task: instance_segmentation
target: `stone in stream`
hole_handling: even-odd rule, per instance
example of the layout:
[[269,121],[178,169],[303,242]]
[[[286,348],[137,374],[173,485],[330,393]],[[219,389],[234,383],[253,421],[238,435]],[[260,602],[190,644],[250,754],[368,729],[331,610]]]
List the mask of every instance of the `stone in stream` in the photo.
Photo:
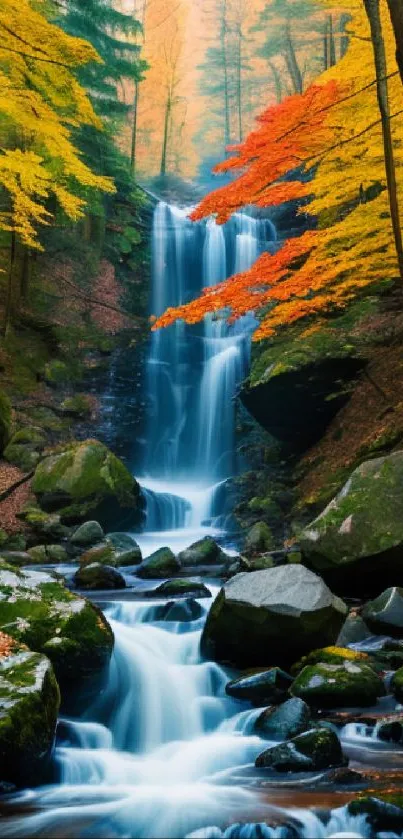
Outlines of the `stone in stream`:
[[382,741],[403,744],[403,713],[394,713],[378,720],[376,725],[375,732],[376,736]]
[[293,683],[290,691],[293,696],[300,696],[309,706],[317,708],[329,708],[367,706],[375,704],[377,699],[385,694],[383,682],[379,675],[367,664],[347,660],[341,664],[333,664],[319,663],[304,667]]
[[83,547],[90,547],[104,540],[104,531],[98,521],[87,521],[80,525],[74,532],[71,537],[71,542],[74,546]]
[[257,705],[282,702],[286,697],[293,680],[289,674],[277,667],[273,667],[268,670],[255,673],[247,673],[234,680],[227,683],[226,688],[226,693],[233,698],[249,701]]
[[403,588],[393,587],[386,590],[375,599],[366,603],[362,610],[362,617],[374,634],[385,635],[391,636],[397,638],[403,638]]
[[105,541],[89,548],[79,557],[79,563],[81,568],[94,563],[103,564],[111,566],[116,565],[116,556],[114,548],[112,544],[105,540]]
[[347,606],[331,592],[319,577],[301,565],[292,564],[260,571],[238,574],[223,586],[209,613],[201,640],[202,653],[208,658],[230,663],[238,667],[264,666],[273,662],[282,665],[288,665],[304,654],[322,645],[334,643],[347,613]]
[[142,561],[142,555],[140,547],[133,537],[126,533],[112,532],[107,535],[107,541],[113,545],[117,559],[115,564],[119,567],[123,567],[133,565],[139,565]]
[[[347,811],[349,816],[365,818],[371,832],[366,834],[372,836],[377,836],[380,831],[384,832],[385,836],[395,835],[401,836],[403,829],[403,808],[400,806],[402,801],[401,795],[398,791],[394,796],[393,792],[390,796],[392,801],[383,801],[372,796],[362,797],[352,801],[347,806]],[[398,804],[393,803],[394,797]]]
[[348,760],[344,755],[338,737],[332,729],[323,727],[310,730],[291,739],[287,742],[271,747],[260,754],[255,761],[256,767],[272,769],[279,772],[298,772],[321,771],[333,767],[340,767],[348,765]]
[[210,536],[206,536],[178,554],[178,559],[182,566],[191,566],[217,564],[223,563],[227,557],[214,539]]
[[168,577],[181,570],[181,565],[178,558],[175,556],[169,547],[161,547],[144,560],[136,569],[136,574],[140,577],[146,579],[159,579]]
[[32,489],[36,496],[40,507],[46,512],[58,512],[64,524],[73,524],[88,519],[90,515],[104,527],[115,521],[121,526],[131,526],[141,519],[141,499],[140,488],[137,482],[124,465],[106,446],[94,439],[66,444],[63,448],[46,457],[38,464],[32,482]]
[[60,693],[50,661],[44,655],[26,650],[18,649],[5,656],[0,654],[0,780],[18,785],[37,784],[41,781],[50,758],[53,744],[60,701]]
[[347,617],[345,622],[342,627],[336,642],[336,646],[345,647],[350,644],[359,642],[371,637],[372,633],[365,623],[361,616],[353,613],[350,613]]
[[263,738],[270,740],[287,740],[296,736],[308,730],[312,727],[312,722],[311,713],[308,705],[304,701],[297,697],[293,697],[284,702],[277,707],[270,707],[264,710],[256,721],[254,728],[256,733]]
[[194,598],[187,598],[182,600],[170,601],[163,604],[159,604],[154,607],[153,620],[157,621],[190,622],[198,619],[205,613],[202,607]]
[[49,544],[45,545],[38,545],[28,549],[28,555],[29,553],[31,563],[42,564],[57,564],[66,563],[69,559],[66,549],[62,545],[56,544],[55,545]]
[[362,597],[364,588],[369,593],[378,594],[380,579],[387,585],[403,585],[403,523],[402,508],[403,486],[403,451],[398,451],[386,456],[366,461],[356,468],[343,488],[320,515],[304,530],[299,539],[305,562],[320,573],[328,583],[338,591],[346,591],[350,594],[357,593]]
[[16,640],[27,645],[32,650],[46,655],[52,662],[60,687],[80,686],[96,691],[96,676],[102,674],[111,656],[114,640],[112,630],[101,612],[96,606],[68,590],[50,574],[29,569],[22,570],[2,565],[0,569],[0,630],[6,632]]
[[73,582],[78,588],[90,590],[108,590],[121,589],[126,587],[126,583],[124,578],[121,573],[111,566],[99,563],[94,563],[78,569],[73,578]]
[[39,536],[41,541],[55,541],[66,538],[71,534],[69,528],[61,523],[61,519],[59,514],[55,513],[50,514],[43,511],[38,507],[30,504],[15,515],[27,524],[33,530],[35,534]]
[[403,704],[403,667],[400,667],[394,674],[392,679],[391,686],[394,695],[397,700],[400,704]]
[[270,551],[275,547],[272,533],[268,525],[262,521],[258,521],[248,531],[244,541],[244,551],[246,555],[266,552]]
[[197,598],[211,598],[211,592],[203,583],[193,580],[185,578],[178,578],[166,581],[153,590],[152,594],[157,596],[175,596],[188,595],[190,594]]

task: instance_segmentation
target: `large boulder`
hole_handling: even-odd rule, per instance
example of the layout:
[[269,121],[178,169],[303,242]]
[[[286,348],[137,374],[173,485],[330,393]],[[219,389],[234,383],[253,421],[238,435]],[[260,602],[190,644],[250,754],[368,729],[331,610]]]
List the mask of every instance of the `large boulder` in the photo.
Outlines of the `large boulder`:
[[327,708],[370,706],[375,704],[377,699],[385,694],[385,690],[382,679],[371,667],[365,664],[347,660],[340,664],[334,664],[318,663],[304,667],[293,683],[291,689],[291,695],[302,698],[310,707]]
[[128,526],[135,524],[140,518],[140,487],[124,465],[106,446],[94,439],[72,443],[44,458],[36,469],[32,483],[32,488],[42,509],[48,512],[58,512],[63,523],[72,524],[93,517],[105,528],[112,522]]
[[330,591],[321,579],[303,566],[295,564],[256,572],[238,574],[223,586],[210,611],[203,633],[201,643],[202,652],[207,657],[229,662],[240,667],[263,666],[275,662],[281,665],[289,664],[324,642],[330,644],[335,642],[347,613],[347,606]]
[[214,564],[219,564],[227,560],[225,555],[215,540],[211,536],[207,536],[194,543],[178,554],[178,559],[183,566],[199,566]]
[[104,564],[94,562],[93,564],[87,565],[79,569],[74,576],[73,581],[78,588],[86,590],[112,590],[125,588],[126,584],[125,580],[121,573],[114,568]]
[[258,768],[266,768],[281,772],[322,771],[332,767],[346,766],[349,762],[344,755],[338,738],[334,731],[328,728],[319,728],[310,730],[293,738],[287,742],[272,747],[266,750],[257,757],[255,764]]
[[343,488],[320,515],[300,535],[300,543],[305,561],[322,575],[335,590],[363,594],[363,589],[374,594],[378,592],[380,579],[386,585],[403,585],[403,450],[365,462],[354,471]]
[[102,613],[98,608],[84,599],[72,593],[47,573],[27,569],[23,570],[0,566],[0,630],[6,632],[19,642],[24,643],[32,650],[46,655],[52,662],[58,681],[62,688],[72,685],[90,687],[94,677],[102,673],[109,660],[113,647],[113,633]]
[[176,578],[178,579],[169,580],[160,584],[152,593],[157,596],[188,596],[190,595],[195,598],[211,598],[211,591],[201,582],[190,579]]
[[255,723],[255,732],[267,740],[276,740],[283,741],[294,737],[308,730],[312,727],[312,720],[309,707],[304,701],[297,697],[293,697],[284,702],[277,707],[270,707],[264,710]]
[[392,587],[386,590],[375,599],[366,603],[362,611],[362,618],[374,634],[391,636],[397,638],[403,638],[403,588]]
[[246,673],[238,678],[227,683],[226,688],[226,693],[232,697],[241,700],[245,700],[257,705],[262,705],[282,702],[286,697],[293,680],[291,676],[276,666],[268,670],[260,671],[256,673]]
[[99,522],[94,520],[92,521],[87,521],[80,525],[74,532],[71,537],[71,543],[78,548],[90,547],[104,540],[104,532]]
[[169,547],[162,547],[153,553],[148,557],[137,567],[136,574],[140,577],[146,579],[164,579],[181,570],[181,564]]
[[0,655],[0,781],[12,783],[17,785],[37,783],[41,780],[52,750],[60,699],[59,689],[49,659],[38,653],[17,649],[6,656]]

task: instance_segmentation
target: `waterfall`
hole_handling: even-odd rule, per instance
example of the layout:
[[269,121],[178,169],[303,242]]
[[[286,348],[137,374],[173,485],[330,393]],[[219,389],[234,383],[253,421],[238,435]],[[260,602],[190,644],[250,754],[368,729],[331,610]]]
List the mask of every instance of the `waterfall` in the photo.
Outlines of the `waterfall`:
[[[248,368],[250,335],[254,322],[251,315],[228,327],[224,316],[209,316],[199,326],[189,326],[180,321],[165,329],[152,333],[147,368],[147,391],[150,407],[145,438],[141,483],[144,489],[147,504],[146,541],[150,545],[151,533],[171,532],[171,539],[177,548],[178,539],[190,543],[185,531],[192,528],[192,535],[199,538],[207,532],[220,535],[213,523],[223,511],[223,492],[217,503],[215,489],[238,471],[235,444],[235,396]],[[253,217],[252,211],[238,213],[224,226],[217,225],[213,219],[193,224],[188,217],[189,209],[180,209],[162,202],[155,209],[152,239],[152,278],[151,313],[158,316],[168,307],[187,302],[200,294],[202,288],[216,284],[235,273],[249,268],[261,252],[275,248],[276,232],[270,220]]]

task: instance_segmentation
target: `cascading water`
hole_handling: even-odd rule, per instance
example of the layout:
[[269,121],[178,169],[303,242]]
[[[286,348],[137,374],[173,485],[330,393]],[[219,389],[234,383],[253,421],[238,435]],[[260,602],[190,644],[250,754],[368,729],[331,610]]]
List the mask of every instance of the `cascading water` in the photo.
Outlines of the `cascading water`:
[[[148,362],[148,391],[151,407],[144,447],[142,484],[147,500],[146,535],[141,544],[146,551],[161,543],[161,531],[170,531],[165,540],[177,549],[208,533],[219,534],[213,523],[223,510],[223,493],[217,495],[217,488],[236,472],[234,425],[234,399],[239,385],[247,370],[249,355],[249,338],[254,318],[244,318],[230,328],[223,318],[208,316],[201,327],[188,326],[179,321],[167,329],[153,333]],[[151,312],[158,316],[168,307],[184,303],[198,295],[203,287],[218,283],[235,272],[246,270],[262,251],[275,248],[276,232],[272,222],[239,212],[223,227],[212,221],[193,223],[188,218],[189,209],[180,209],[161,202],[155,210],[153,229],[153,254]]]

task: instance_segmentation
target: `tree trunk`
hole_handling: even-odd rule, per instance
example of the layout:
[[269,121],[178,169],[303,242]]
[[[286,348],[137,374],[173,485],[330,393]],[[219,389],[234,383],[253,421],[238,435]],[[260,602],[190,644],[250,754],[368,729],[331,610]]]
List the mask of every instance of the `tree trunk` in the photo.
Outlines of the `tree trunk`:
[[328,18],[326,18],[324,26],[323,41],[323,67],[326,72],[329,67],[329,62],[328,39]]
[[229,95],[228,70],[228,63],[226,45],[226,22],[227,0],[223,0],[221,15],[220,38],[220,43],[222,55],[224,82],[224,153],[226,157],[228,155],[227,148],[231,141],[230,130],[230,118]]
[[15,263],[16,249],[16,238],[14,230],[11,235],[10,257],[9,266],[7,286],[7,290],[5,308],[5,312],[3,328],[3,336],[7,337],[10,328],[13,303],[13,280]]
[[167,156],[168,143],[169,127],[170,116],[171,110],[171,91],[168,89],[165,109],[164,126],[163,139],[161,159],[160,172],[160,177],[165,176],[166,172]]
[[380,112],[382,128],[385,165],[391,217],[401,282],[403,283],[403,248],[396,180],[388,94],[387,69],[385,46],[383,38],[379,4],[379,0],[364,0],[365,9],[370,26],[376,74],[378,107]]
[[136,157],[137,135],[137,122],[139,99],[139,94],[140,92],[138,79],[135,82],[135,87],[133,103],[133,116],[132,127],[131,150],[130,162],[132,174],[135,179],[136,173]]
[[298,63],[293,44],[291,34],[290,24],[287,23],[285,33],[285,55],[287,66],[293,85],[295,93],[303,93],[303,86],[302,75]]
[[331,67],[336,64],[336,56],[334,36],[333,27],[333,19],[332,15],[329,15],[328,26],[328,38],[329,60],[329,66]]
[[282,98],[282,83],[280,74],[277,68],[274,63],[269,61],[269,66],[272,73],[274,83],[277,102],[281,104]]
[[347,51],[349,43],[349,37],[345,30],[346,24],[350,21],[350,16],[347,14],[342,14],[340,18],[340,23],[339,27],[340,35],[340,59],[343,58]]
[[393,28],[396,44],[396,58],[402,82],[403,84],[403,5],[402,0],[387,0],[387,3]]
[[239,141],[241,144],[243,137],[242,112],[242,42],[242,35],[241,28],[239,28],[238,37],[238,44],[237,67],[237,94],[238,116],[238,131]]

